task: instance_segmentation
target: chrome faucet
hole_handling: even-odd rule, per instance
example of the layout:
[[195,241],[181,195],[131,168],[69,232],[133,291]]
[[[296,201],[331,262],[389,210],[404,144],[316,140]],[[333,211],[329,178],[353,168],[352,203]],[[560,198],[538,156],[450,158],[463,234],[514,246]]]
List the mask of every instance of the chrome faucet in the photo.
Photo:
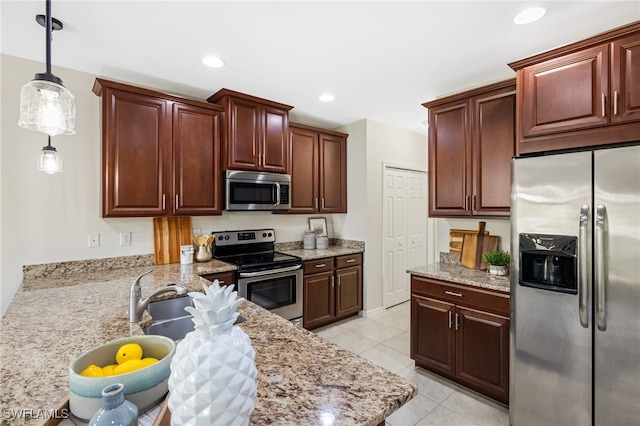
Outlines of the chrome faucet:
[[149,297],[142,299],[140,281],[143,276],[153,271],[152,269],[140,275],[134,282],[131,287],[130,292],[129,315],[129,322],[136,322],[140,321],[142,314],[150,302],[158,295],[168,292],[175,292],[179,295],[183,295],[187,293],[187,288],[178,284],[169,284],[154,291]]

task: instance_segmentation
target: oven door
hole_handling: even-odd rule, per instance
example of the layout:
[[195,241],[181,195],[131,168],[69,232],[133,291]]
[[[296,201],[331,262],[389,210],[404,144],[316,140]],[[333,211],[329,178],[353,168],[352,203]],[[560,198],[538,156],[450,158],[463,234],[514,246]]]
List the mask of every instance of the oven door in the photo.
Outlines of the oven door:
[[258,272],[238,272],[238,295],[289,320],[296,320],[302,317],[303,313],[302,297],[303,277],[302,264],[288,267]]

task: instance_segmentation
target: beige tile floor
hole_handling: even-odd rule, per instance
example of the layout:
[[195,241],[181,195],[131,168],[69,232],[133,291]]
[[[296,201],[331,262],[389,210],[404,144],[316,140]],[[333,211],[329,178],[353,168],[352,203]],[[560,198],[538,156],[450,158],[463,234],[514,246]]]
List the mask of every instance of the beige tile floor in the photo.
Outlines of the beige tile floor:
[[353,317],[325,327],[314,330],[314,332],[380,366],[409,380],[418,385],[418,395],[386,419],[386,425],[393,426],[435,425],[440,426],[509,426],[508,410],[505,406],[468,389],[415,366],[409,355],[410,306],[409,301],[381,312],[366,317]]

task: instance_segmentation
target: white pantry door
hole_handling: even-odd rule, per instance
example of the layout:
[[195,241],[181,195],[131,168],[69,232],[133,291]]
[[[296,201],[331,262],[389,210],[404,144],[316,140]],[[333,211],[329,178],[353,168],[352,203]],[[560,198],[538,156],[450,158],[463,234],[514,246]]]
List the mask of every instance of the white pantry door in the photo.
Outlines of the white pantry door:
[[416,171],[385,166],[384,175],[383,202],[383,304],[385,308],[407,301],[410,297],[410,276],[406,272],[407,268],[423,265],[427,263],[426,249],[427,207],[427,196],[426,173]]

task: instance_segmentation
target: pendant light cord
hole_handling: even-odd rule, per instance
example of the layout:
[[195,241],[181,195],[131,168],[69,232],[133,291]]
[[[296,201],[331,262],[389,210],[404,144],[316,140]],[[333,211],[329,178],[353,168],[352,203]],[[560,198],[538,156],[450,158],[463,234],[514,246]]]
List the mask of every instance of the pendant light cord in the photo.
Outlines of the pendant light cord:
[[52,75],[51,68],[51,49],[52,27],[51,0],[46,0],[46,61],[46,72],[48,75]]

